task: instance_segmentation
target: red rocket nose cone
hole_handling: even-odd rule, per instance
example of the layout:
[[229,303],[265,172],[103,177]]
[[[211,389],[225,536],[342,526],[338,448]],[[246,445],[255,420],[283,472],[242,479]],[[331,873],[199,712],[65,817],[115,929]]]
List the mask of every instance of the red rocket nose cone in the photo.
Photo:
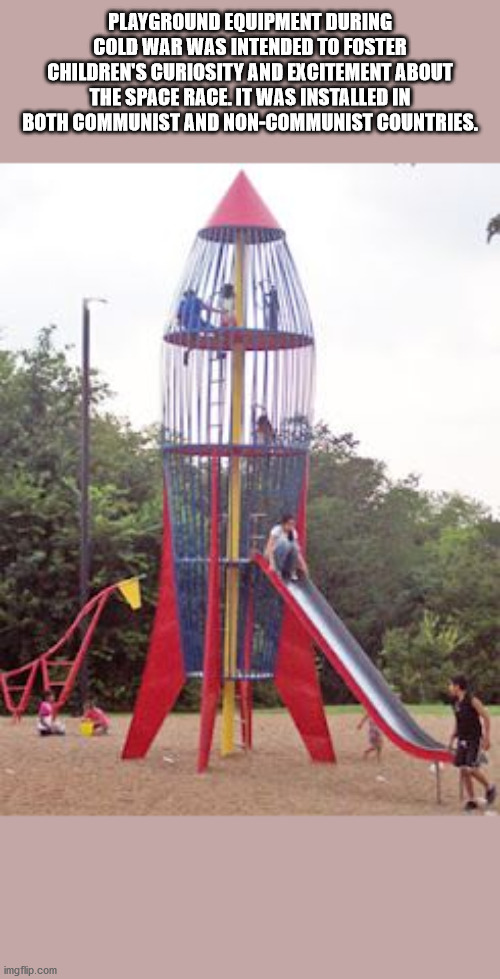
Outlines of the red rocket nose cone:
[[280,226],[259,195],[243,171],[240,171],[205,227],[208,229],[220,227],[252,227],[276,230],[280,230]]

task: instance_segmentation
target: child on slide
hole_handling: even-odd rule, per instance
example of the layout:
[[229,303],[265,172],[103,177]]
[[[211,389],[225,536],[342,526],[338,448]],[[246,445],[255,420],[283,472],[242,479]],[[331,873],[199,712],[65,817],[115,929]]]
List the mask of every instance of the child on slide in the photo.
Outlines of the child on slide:
[[284,581],[298,581],[300,576],[308,576],[307,566],[302,554],[293,514],[283,513],[280,523],[271,529],[265,550],[265,556],[269,562],[272,569],[280,574]]

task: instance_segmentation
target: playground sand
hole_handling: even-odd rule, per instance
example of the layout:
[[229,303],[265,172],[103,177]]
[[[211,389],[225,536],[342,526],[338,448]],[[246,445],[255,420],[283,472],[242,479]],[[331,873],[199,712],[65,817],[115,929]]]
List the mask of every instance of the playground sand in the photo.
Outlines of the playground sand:
[[[256,713],[254,727],[254,752],[239,751],[222,760],[217,729],[211,769],[203,776],[196,775],[196,754],[199,720],[195,715],[171,715],[145,760],[122,762],[119,754],[130,719],[125,717],[114,718],[110,737],[84,738],[79,733],[79,721],[68,718],[66,738],[38,738],[32,717],[14,725],[9,718],[0,718],[0,815],[430,815],[451,815],[460,812],[457,773],[448,765],[442,773],[442,806],[436,806],[436,780],[429,763],[410,758],[385,741],[381,766],[373,759],[363,760],[362,753],[366,745],[366,733],[356,731],[359,714],[328,715],[339,762],[336,766],[311,764],[288,716],[284,713]],[[500,776],[500,717],[492,717],[492,748],[488,769],[492,780]],[[452,724],[451,717],[425,715],[420,720],[429,733],[446,742]]]

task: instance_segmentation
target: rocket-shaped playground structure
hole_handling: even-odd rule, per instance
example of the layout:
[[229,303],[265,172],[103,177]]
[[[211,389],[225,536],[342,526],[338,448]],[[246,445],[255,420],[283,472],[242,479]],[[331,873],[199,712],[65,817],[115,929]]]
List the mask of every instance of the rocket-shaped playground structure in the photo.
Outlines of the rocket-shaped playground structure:
[[261,554],[270,528],[286,512],[296,515],[299,535],[305,543],[307,486],[314,389],[314,334],[307,302],[283,231],[244,174],[239,174],[206,226],[199,231],[172,304],[164,336],[163,411],[164,507],[162,563],[156,616],[142,682],[123,754],[127,758],[144,756],[189,677],[202,678],[202,691],[198,767],[202,772],[208,765],[218,705],[222,703],[222,754],[234,750],[236,721],[239,714],[243,746],[252,747],[252,683],[273,680],[313,760],[332,762],[335,756],[315,668],[315,647],[321,649],[382,730],[401,747],[419,757],[448,761],[449,753],[418,727],[353,637],[310,580],[286,583],[269,566]]

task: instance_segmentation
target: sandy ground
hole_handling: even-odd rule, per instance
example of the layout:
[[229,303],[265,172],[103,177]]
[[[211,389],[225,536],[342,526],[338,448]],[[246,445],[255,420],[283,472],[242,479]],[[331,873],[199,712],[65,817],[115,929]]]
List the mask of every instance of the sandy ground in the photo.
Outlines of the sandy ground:
[[[80,736],[78,720],[68,719],[66,738],[39,738],[29,717],[16,726],[10,719],[0,718],[0,815],[449,815],[461,812],[456,772],[448,766],[442,773],[442,805],[437,807],[435,777],[429,764],[409,757],[385,741],[380,769],[375,759],[362,760],[367,734],[356,730],[358,714],[329,714],[339,763],[335,766],[311,764],[288,716],[280,712],[255,714],[255,750],[249,754],[239,750],[225,760],[220,757],[217,734],[210,772],[199,777],[195,770],[199,718],[195,715],[171,715],[145,760],[122,762],[119,757],[129,719],[116,717],[110,737],[89,739]],[[500,775],[500,716],[492,719],[493,746],[487,771],[491,780]],[[451,727],[451,717],[422,716],[421,725],[438,738],[446,741]]]

